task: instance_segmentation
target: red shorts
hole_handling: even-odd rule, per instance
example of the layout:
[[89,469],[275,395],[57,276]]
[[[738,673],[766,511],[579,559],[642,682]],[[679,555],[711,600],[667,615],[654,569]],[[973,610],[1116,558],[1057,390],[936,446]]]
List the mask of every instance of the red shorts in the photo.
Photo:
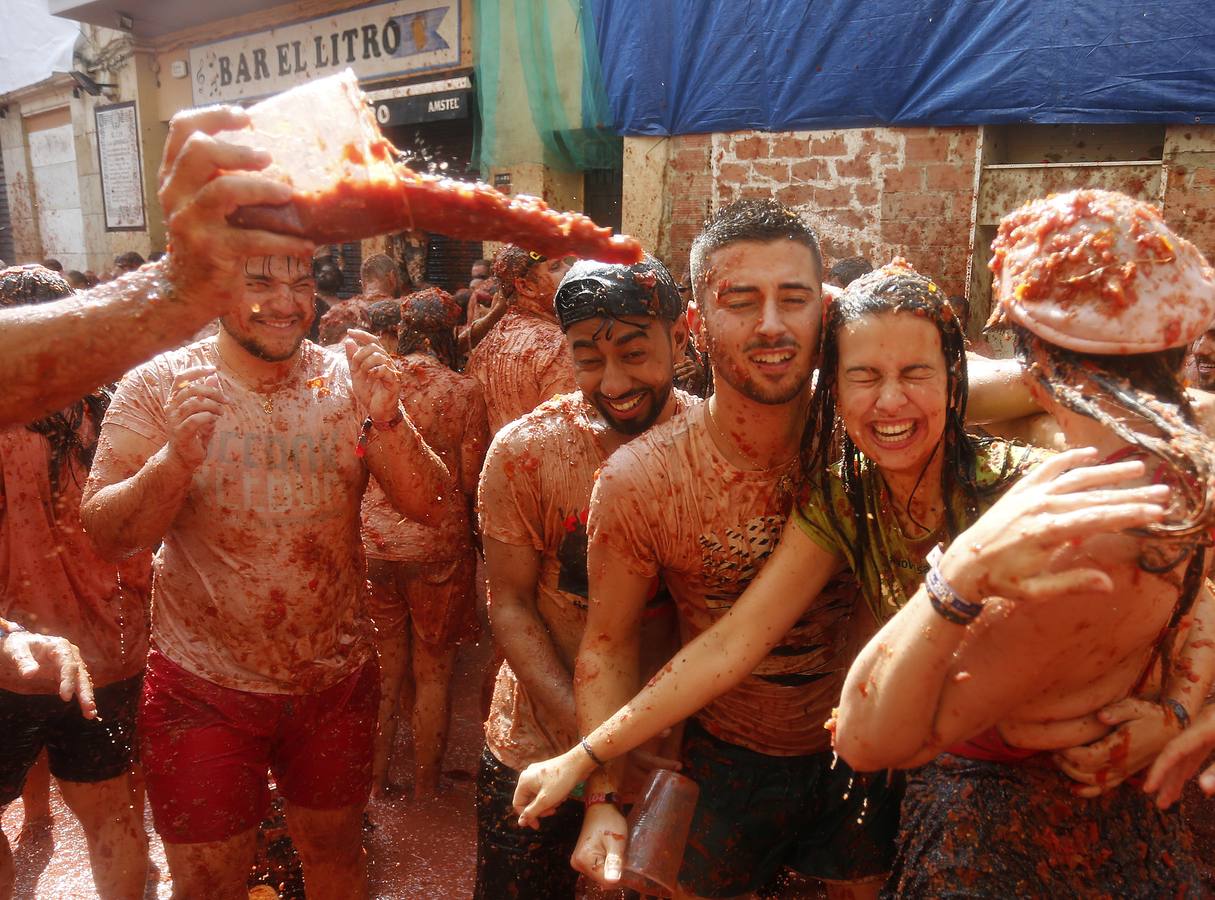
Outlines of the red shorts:
[[367,802],[370,790],[373,746],[379,698],[378,664],[373,660],[329,689],[306,695],[261,694],[224,688],[190,673],[155,650],[149,654],[138,726],[142,763],[156,830],[166,843],[195,843],[225,840],[260,823],[270,804],[266,772],[271,771],[280,792],[287,801],[309,809],[335,809]]

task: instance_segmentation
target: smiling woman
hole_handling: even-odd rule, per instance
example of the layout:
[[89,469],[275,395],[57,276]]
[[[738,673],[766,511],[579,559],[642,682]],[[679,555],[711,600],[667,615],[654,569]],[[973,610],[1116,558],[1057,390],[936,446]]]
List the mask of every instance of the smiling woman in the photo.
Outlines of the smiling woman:
[[[925,558],[933,543],[949,541],[1012,484],[1039,455],[1027,448],[969,437],[962,429],[967,394],[963,334],[947,300],[933,282],[899,261],[856,281],[828,307],[820,375],[802,453],[806,485],[777,547],[733,607],[692,640],[634,699],[585,738],[595,757],[606,760],[620,756],[666,727],[688,717],[740,683],[811,611],[837,602],[824,587],[841,568],[850,566],[860,582],[863,594],[849,611],[858,635],[891,616],[916,590],[926,569]],[[768,270],[732,268],[730,285],[718,285],[711,315],[740,319],[730,333],[739,370],[758,380],[747,388],[775,393],[786,372],[765,373],[761,367],[776,350],[804,346],[817,317],[794,339],[786,328],[763,346],[742,327],[745,322],[775,329],[782,317],[800,323],[803,309],[818,305],[794,277],[784,277],[774,261]],[[521,779],[515,802],[526,818],[543,813],[566,795],[595,766],[591,755],[580,744],[558,758],[530,766]],[[856,775],[856,788],[847,790],[859,806],[850,816],[866,822],[866,843],[874,845],[872,868],[881,871],[883,852],[891,856],[900,790],[883,776]],[[834,465],[837,404],[844,428],[845,463]]]
[[[850,536],[862,581],[870,580],[867,593],[878,622],[892,614],[911,593],[887,596],[899,577],[893,571],[879,572],[867,549],[872,541],[887,542],[872,531],[893,515],[902,532],[916,541],[926,541],[925,554],[940,534],[957,535],[961,519],[973,516],[979,505],[977,445],[963,427],[967,396],[967,376],[964,335],[951,306],[933,281],[917,273],[905,260],[898,259],[854,282],[828,309],[822,346],[819,383],[805,436],[802,457],[806,481],[823,494],[819,509],[831,529]],[[842,464],[836,469],[831,464],[837,448],[830,439],[838,415],[843,425]],[[846,509],[829,500],[839,493],[848,498]],[[861,474],[877,466],[880,479]]]

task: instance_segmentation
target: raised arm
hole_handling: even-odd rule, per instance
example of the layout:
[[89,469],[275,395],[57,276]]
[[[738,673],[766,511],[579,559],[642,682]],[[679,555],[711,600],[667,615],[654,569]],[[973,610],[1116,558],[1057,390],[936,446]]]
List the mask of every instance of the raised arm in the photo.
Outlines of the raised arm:
[[408,519],[428,525],[442,503],[457,486],[443,461],[427,444],[400,403],[400,373],[374,335],[353,328],[346,334],[345,345],[355,396],[372,421],[362,437],[367,465],[395,509]]
[[991,359],[968,353],[967,359],[969,395],[966,412],[967,423],[984,424],[1019,419],[1029,415],[1042,413],[1040,406],[1033,400],[1023,378],[1023,366],[1015,359]]
[[159,196],[168,230],[170,252],[166,259],[79,295],[53,303],[0,311],[0,409],[0,423],[24,422],[65,406],[163,350],[180,344],[231,306],[243,282],[243,258],[256,254],[310,255],[312,245],[300,239],[229,226],[225,217],[241,205],[282,203],[290,198],[291,188],[253,173],[269,164],[269,154],[216,140],[213,133],[247,126],[248,114],[236,107],[215,107],[180,113],[171,122],[160,172]]
[[[81,521],[100,552],[114,559],[157,545],[179,512],[190,488],[194,473],[206,457],[214,429],[225,405],[213,368],[200,366],[177,373],[163,412],[167,440],[159,441],[107,420],[101,429],[97,451],[83,495]],[[134,380],[121,386],[115,404],[124,403],[125,391],[136,388]]]
[[[494,295],[492,303],[485,314],[475,319],[470,318],[467,325],[457,329],[457,342],[467,352],[471,352],[498,322],[509,308],[511,304],[510,298],[505,297],[500,290]],[[468,309],[472,312],[477,306],[476,293],[469,300]]]

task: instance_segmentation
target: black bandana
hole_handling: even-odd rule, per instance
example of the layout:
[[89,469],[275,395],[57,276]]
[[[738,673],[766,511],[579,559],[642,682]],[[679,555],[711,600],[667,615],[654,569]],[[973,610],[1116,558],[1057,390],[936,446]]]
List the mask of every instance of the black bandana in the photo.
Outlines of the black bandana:
[[671,274],[661,262],[648,254],[641,262],[629,266],[586,260],[577,262],[565,275],[554,297],[555,314],[563,332],[576,323],[593,318],[655,317],[670,322],[676,321],[684,313],[685,303]]

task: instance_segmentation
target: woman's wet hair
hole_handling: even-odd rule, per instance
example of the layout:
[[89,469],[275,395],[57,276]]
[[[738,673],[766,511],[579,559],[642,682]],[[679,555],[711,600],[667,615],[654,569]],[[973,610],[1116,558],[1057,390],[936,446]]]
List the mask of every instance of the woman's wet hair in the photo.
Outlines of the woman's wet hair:
[[1150,538],[1139,554],[1139,567],[1146,572],[1162,575],[1187,562],[1168,632],[1157,647],[1165,671],[1169,670],[1181,619],[1192,607],[1201,588],[1215,519],[1215,477],[1211,467],[1215,447],[1198,425],[1179,375],[1187,348],[1183,346],[1152,353],[1124,355],[1083,354],[1051,344],[1021,326],[1012,325],[1017,354],[1037,383],[1063,407],[1097,422],[1150,459],[1146,462],[1149,478],[1167,483],[1181,502],[1180,516],[1171,511],[1166,521],[1148,524],[1136,532]]
[[[867,316],[888,314],[915,315],[937,327],[946,372],[946,419],[939,452],[944,453],[940,487],[945,509],[945,526],[950,539],[955,538],[978,513],[981,490],[976,481],[977,446],[984,440],[967,434],[964,427],[968,393],[965,341],[963,329],[943,289],[898,259],[853,281],[839,297],[826,303],[820,340],[818,380],[811,402],[808,424],[803,436],[801,458],[803,483],[829,498],[833,463],[840,462],[840,478],[849,501],[856,538],[856,560],[866,560],[865,566],[877,565],[870,560],[884,555],[869,553],[874,523],[883,512],[875,506],[877,499],[866,492],[862,475],[862,455],[836,415],[839,356],[839,338],[844,326]],[[874,579],[879,583],[895,576],[892,572],[870,571],[856,573],[863,583]],[[824,506],[833,527],[842,535],[846,533],[833,503]],[[907,513],[911,517],[909,497]]]
[[1183,346],[1153,353],[1126,355],[1092,355],[1068,350],[1043,340],[1023,327],[1012,326],[1018,356],[1044,391],[1069,410],[1096,421],[1126,443],[1159,462],[1161,476],[1178,492],[1185,506],[1180,516],[1144,526],[1143,534],[1167,541],[1209,542],[1209,535],[1215,524],[1215,474],[1212,467],[1213,444],[1198,425],[1179,375],[1187,348]]
[[461,308],[446,291],[438,288],[427,288],[407,295],[400,303],[399,333],[396,353],[401,356],[417,352],[429,352],[450,368],[456,368],[457,352],[453,329],[458,326],[462,312]]
[[379,336],[391,330],[395,332],[401,321],[401,303],[396,300],[383,300],[371,304],[367,309],[371,332]]
[[[73,457],[86,474],[95,455],[97,435],[111,396],[109,388],[101,388],[64,409],[28,424],[27,429],[43,436],[47,440],[50,453],[48,471],[53,497],[59,496],[65,472],[76,478],[76,471],[70,466]],[[73,296],[74,291],[63,276],[41,265],[12,266],[0,272],[0,309],[51,302]],[[87,430],[82,428],[87,418],[90,424]],[[86,440],[80,437],[84,429]]]

